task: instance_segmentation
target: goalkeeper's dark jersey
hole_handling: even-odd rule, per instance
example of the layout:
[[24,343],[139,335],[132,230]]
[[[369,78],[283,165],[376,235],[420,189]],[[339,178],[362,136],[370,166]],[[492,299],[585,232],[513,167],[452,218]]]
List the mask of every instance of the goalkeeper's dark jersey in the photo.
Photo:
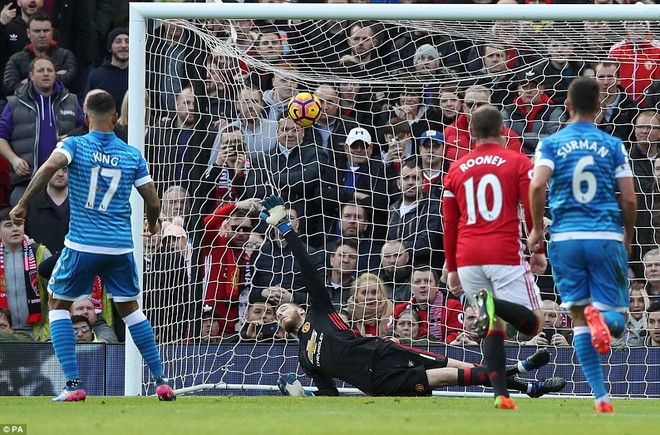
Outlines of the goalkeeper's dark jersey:
[[321,395],[339,395],[333,378],[338,378],[365,392],[371,391],[373,357],[377,350],[386,343],[383,339],[376,337],[362,337],[357,330],[350,329],[343,321],[335,310],[320,274],[311,260],[304,246],[294,231],[288,231],[285,238],[295,257],[300,261],[304,285],[308,291],[310,307],[307,311],[305,321],[298,332],[300,342],[299,361],[306,374],[313,379]]

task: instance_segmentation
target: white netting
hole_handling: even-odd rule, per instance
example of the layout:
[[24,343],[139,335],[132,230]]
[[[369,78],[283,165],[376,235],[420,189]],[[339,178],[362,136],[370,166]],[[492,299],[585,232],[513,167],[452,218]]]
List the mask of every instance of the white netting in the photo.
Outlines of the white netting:
[[[500,107],[511,130],[509,145],[531,154],[540,136],[551,134],[568,120],[563,103],[569,81],[578,75],[596,75],[603,88],[602,128],[622,138],[630,146],[642,204],[630,275],[642,280],[641,255],[656,245],[654,234],[656,185],[651,160],[634,150],[637,144],[654,148],[660,121],[649,115],[655,136],[646,139],[633,136],[633,123],[644,98],[651,111],[659,99],[651,80],[660,74],[660,44],[647,39],[643,62],[609,65],[609,51],[628,34],[654,34],[648,23],[519,21],[482,22],[434,21],[235,21],[170,19],[148,21],[145,76],[149,101],[145,150],[168,220],[180,215],[185,231],[172,228],[146,253],[145,306],[161,344],[168,344],[165,365],[177,388],[209,383],[272,384],[273,375],[297,369],[297,342],[289,340],[246,341],[240,337],[249,298],[256,301],[269,294],[279,300],[279,285],[303,302],[299,272],[277,234],[240,214],[229,218],[209,217],[220,206],[277,192],[290,204],[318,264],[323,267],[335,302],[363,333],[391,334],[390,315],[399,313],[410,300],[410,268],[430,264],[439,274],[443,261],[440,198],[442,175],[452,160],[469,149],[471,141],[462,113],[488,100]],[[631,379],[645,379],[650,369],[646,352],[624,350],[610,356],[613,391],[621,395],[657,395],[658,384],[631,388]],[[323,101],[325,114],[320,123],[303,131],[280,117],[290,97],[300,91],[312,91]],[[386,283],[390,300],[369,311],[347,301],[355,274],[374,270]],[[441,342],[455,339],[463,322],[460,302],[439,299],[438,325],[429,328]],[[553,361],[559,374],[576,376],[567,393],[584,394],[588,391],[570,352],[558,353]],[[203,338],[203,304],[214,306],[224,346],[217,348],[218,338]],[[372,138],[373,149],[346,146],[346,135],[355,127],[363,127]],[[462,344],[447,351],[452,356],[480,362],[479,348]],[[444,132],[445,148],[420,147],[426,131]],[[538,279],[544,299],[557,300],[550,273]],[[270,324],[243,330],[241,334],[273,336]],[[534,351],[514,344],[509,350],[512,359]],[[242,259],[241,249],[229,252],[222,246],[228,238],[230,247],[244,246],[250,257]],[[567,328],[570,320],[561,312],[556,328]],[[358,240],[335,248],[341,232],[344,238]],[[625,46],[614,49],[620,60],[629,55]],[[253,227],[260,238],[243,233],[241,227]],[[271,319],[256,308],[252,320]],[[421,169],[406,164],[416,154]],[[380,270],[382,249],[384,262],[398,263]],[[406,190],[417,176],[420,188]],[[365,165],[360,153],[373,152]],[[380,321],[360,321],[361,314]],[[282,357],[281,347],[293,350]],[[401,208],[401,190],[407,191]],[[621,87],[616,88],[617,71]]]

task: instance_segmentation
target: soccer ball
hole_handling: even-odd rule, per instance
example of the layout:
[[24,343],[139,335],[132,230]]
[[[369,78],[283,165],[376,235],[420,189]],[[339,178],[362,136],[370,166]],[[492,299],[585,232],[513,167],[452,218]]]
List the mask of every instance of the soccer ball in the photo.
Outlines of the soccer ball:
[[297,124],[302,127],[308,127],[314,124],[319,118],[321,114],[321,103],[319,99],[311,93],[305,92],[301,92],[294,96],[289,103],[288,112],[291,119]]

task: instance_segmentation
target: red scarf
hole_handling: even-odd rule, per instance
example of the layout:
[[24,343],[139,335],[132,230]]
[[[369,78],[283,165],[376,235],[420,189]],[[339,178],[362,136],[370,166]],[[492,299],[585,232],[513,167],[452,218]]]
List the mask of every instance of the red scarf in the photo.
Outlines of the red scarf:
[[[23,262],[26,291],[26,301],[29,311],[27,322],[31,324],[39,323],[42,317],[41,312],[41,303],[39,286],[37,276],[37,266],[34,252],[27,236],[23,237]],[[0,308],[8,308],[6,285],[6,277],[4,263],[4,246],[0,239]]]
[[533,123],[537,114],[547,105],[553,104],[553,101],[544,93],[540,94],[540,99],[538,103],[532,106],[532,110],[527,114],[527,106],[522,104],[521,97],[517,97],[514,101],[514,104],[518,106],[520,111],[525,115],[526,119],[526,131],[531,132],[533,127]]
[[91,297],[90,299],[93,303],[96,313],[102,313],[103,309],[103,283],[99,276],[95,276]]

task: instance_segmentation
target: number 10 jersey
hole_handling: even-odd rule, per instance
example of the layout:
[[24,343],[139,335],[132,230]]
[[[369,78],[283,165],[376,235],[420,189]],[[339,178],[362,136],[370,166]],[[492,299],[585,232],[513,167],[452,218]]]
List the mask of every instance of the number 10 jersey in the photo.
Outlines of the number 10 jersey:
[[526,155],[504,148],[498,144],[482,144],[469,154],[454,162],[444,180],[443,207],[445,247],[448,271],[455,271],[456,267],[484,265],[522,265],[524,260],[521,238],[520,204],[524,205],[525,217],[529,227],[531,223],[528,192],[533,169],[531,161]]

